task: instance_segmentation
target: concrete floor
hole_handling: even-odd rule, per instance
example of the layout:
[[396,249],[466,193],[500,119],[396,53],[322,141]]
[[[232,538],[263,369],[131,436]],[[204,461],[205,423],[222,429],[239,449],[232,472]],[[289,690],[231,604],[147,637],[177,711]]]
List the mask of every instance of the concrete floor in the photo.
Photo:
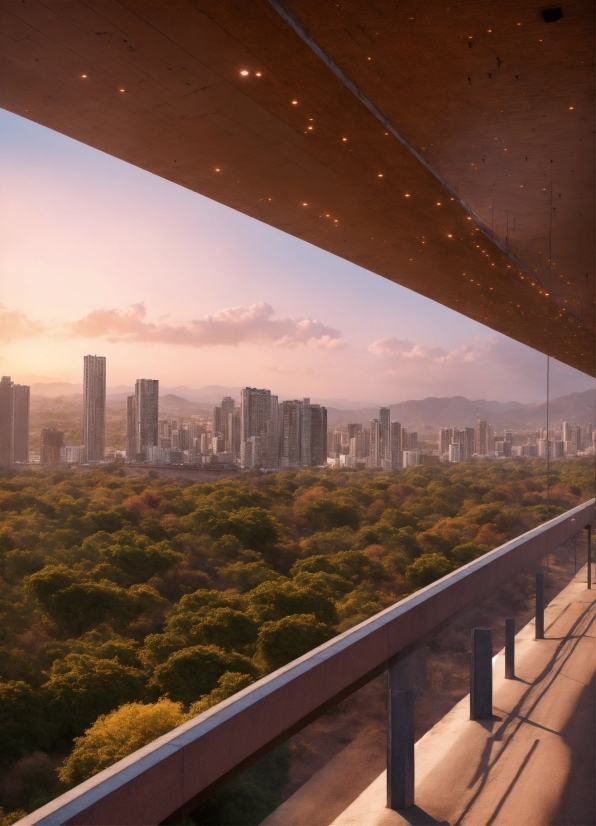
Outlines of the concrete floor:
[[587,591],[585,568],[546,608],[544,641],[534,641],[534,622],[529,623],[516,637],[516,680],[504,680],[504,652],[494,657],[494,719],[481,722],[469,721],[469,696],[460,702],[416,744],[416,807],[399,813],[385,809],[385,773],[380,774],[362,791],[361,779],[379,759],[379,744],[364,736],[356,739],[263,822],[268,826],[402,826],[406,824],[461,824],[465,826],[584,826],[596,823],[595,784],[595,751],[596,591]]

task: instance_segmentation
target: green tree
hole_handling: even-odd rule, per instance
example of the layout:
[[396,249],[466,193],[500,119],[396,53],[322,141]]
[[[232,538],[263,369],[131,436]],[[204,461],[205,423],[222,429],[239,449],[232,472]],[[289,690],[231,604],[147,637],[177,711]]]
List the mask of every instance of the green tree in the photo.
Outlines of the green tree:
[[253,678],[248,674],[236,672],[225,672],[219,679],[216,687],[210,692],[202,698],[191,705],[189,713],[190,717],[197,716],[212,707],[227,699],[248,686],[253,682]]
[[257,647],[258,656],[268,671],[274,670],[299,657],[327,641],[333,636],[333,632],[324,624],[318,621],[314,614],[297,614],[274,621],[270,621],[263,624],[259,632]]
[[43,687],[43,693],[48,699],[61,727],[63,736],[68,737],[80,735],[100,714],[104,714],[125,703],[141,699],[145,696],[146,676],[140,669],[124,665],[113,659],[100,659],[84,654],[70,654],[62,660],[57,660],[52,667],[49,678]]
[[0,766],[4,767],[26,754],[44,746],[50,739],[48,722],[44,715],[44,708],[35,690],[29,685],[22,681],[0,682]]
[[407,567],[406,572],[407,581],[416,588],[421,588],[443,577],[453,569],[452,563],[442,555],[437,553],[424,554]]
[[152,704],[132,703],[126,704],[106,715],[101,715],[81,737],[76,738],[73,750],[58,771],[61,781],[69,785],[78,784],[172,730],[183,722],[187,717],[180,704],[166,699],[162,699]]
[[208,645],[212,644],[227,650],[242,650],[256,641],[258,630],[258,624],[253,618],[245,613],[225,607],[215,609],[192,626],[190,633],[190,638],[194,643]]
[[197,645],[180,650],[169,656],[167,660],[155,669],[152,682],[169,699],[189,705],[211,691],[216,687],[221,676],[227,671],[232,671],[256,676],[256,670],[251,660],[237,653],[230,653],[213,645]]

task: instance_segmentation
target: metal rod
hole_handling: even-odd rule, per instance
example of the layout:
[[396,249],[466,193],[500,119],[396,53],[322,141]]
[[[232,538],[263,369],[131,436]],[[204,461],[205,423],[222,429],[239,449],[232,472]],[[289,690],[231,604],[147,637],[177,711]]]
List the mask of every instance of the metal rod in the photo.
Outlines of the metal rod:
[[592,587],[592,552],[591,547],[592,527],[590,523],[586,528],[588,536],[587,561],[587,588],[590,590]]
[[411,690],[402,691],[389,688],[388,693],[387,767],[387,808],[394,810],[406,809],[414,805],[415,796],[414,759],[414,737],[415,693]]
[[515,679],[515,619],[511,618],[507,618],[505,621],[505,679]]
[[472,628],[471,651],[470,696],[470,719],[475,720],[488,719],[492,717],[492,631],[487,628]]
[[535,639],[544,639],[544,573],[540,572],[536,574],[536,607],[535,630]]

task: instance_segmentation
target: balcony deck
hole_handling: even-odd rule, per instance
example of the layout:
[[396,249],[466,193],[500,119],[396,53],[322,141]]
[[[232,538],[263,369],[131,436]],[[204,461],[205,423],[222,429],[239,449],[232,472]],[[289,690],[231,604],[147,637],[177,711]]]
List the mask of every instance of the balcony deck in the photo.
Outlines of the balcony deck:
[[[587,591],[585,567],[549,605],[545,613],[545,640],[534,640],[534,620],[516,636],[516,680],[504,680],[504,651],[494,657],[494,719],[480,722],[469,720],[469,696],[464,698],[416,744],[416,807],[397,814],[385,807],[386,776],[383,772],[353,801],[350,792],[355,776],[370,769],[371,760],[382,765],[383,755],[378,742],[353,742],[264,821],[263,826],[393,826],[405,824],[445,824],[541,826],[596,823],[595,792],[595,749],[596,591]],[[326,817],[331,799],[351,801],[342,813]]]

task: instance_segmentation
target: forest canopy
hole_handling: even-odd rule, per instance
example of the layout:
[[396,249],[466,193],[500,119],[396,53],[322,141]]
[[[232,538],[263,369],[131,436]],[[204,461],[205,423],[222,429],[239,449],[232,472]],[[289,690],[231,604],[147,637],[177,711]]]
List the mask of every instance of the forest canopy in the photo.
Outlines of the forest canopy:
[[[400,471],[303,470],[240,476],[207,483],[129,475],[117,466],[77,471],[0,471],[0,783],[0,819],[37,806],[166,731],[430,582],[593,495],[593,463],[579,458],[552,463],[547,497],[546,464],[540,460],[509,460],[411,468]],[[285,757],[277,755],[271,764],[283,776]]]

